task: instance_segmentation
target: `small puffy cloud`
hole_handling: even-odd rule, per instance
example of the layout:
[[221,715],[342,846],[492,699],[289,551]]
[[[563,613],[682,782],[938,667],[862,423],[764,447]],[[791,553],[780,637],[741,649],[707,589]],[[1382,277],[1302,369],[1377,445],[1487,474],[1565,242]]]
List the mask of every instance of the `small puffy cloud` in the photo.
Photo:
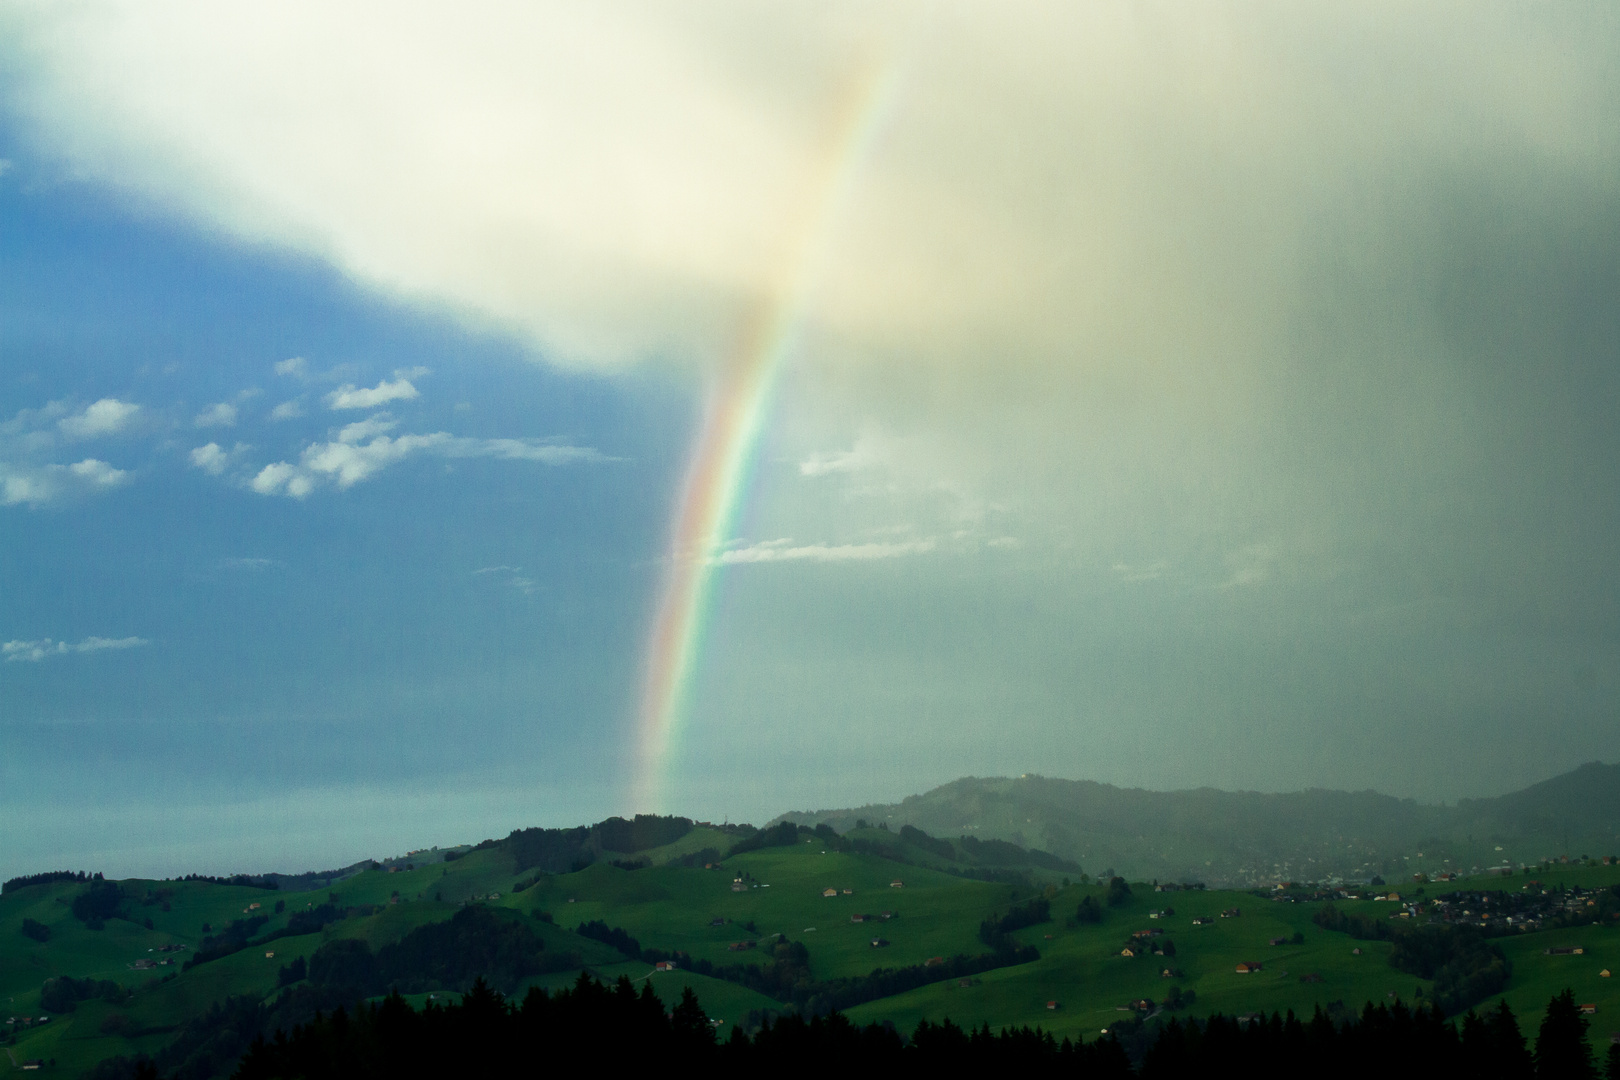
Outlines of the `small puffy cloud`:
[[99,487],[111,487],[122,483],[127,477],[127,471],[117,469],[100,459],[89,458],[67,467],[70,473],[89,484]]
[[412,366],[414,367],[395,369],[393,375],[399,379],[413,379],[422,377],[431,374],[431,369],[423,366]]
[[238,412],[235,405],[227,402],[220,402],[210,406],[194,418],[194,425],[199,428],[223,426],[234,426],[238,418]]
[[278,462],[264,466],[249,484],[250,488],[257,493],[268,495],[278,494],[284,491],[288,494],[300,498],[309,493],[313,486],[306,478],[300,475],[296,467],[286,462]]
[[302,467],[309,472],[332,479],[340,489],[346,489],[419,450],[438,445],[447,440],[449,436],[438,434],[419,436],[408,435],[394,439],[381,435],[365,443],[341,440],[310,446],[303,454]]
[[63,434],[73,439],[87,439],[113,434],[125,428],[140,410],[140,405],[120,401],[113,398],[103,398],[88,406],[80,412],[59,420],[57,425]]
[[211,442],[190,451],[190,460],[194,466],[203,470],[211,475],[220,475],[228,463],[229,456],[216,442]]
[[873,467],[878,460],[868,447],[859,445],[848,451],[838,451],[813,454],[799,464],[800,475],[811,477],[840,473],[848,473],[860,471]]
[[133,636],[121,638],[110,638],[90,636],[75,644],[45,638],[31,641],[13,640],[0,644],[0,655],[8,662],[38,662],[48,658],[78,653],[88,653],[112,650],[123,650],[151,644],[149,639]]
[[269,416],[272,421],[279,421],[298,418],[306,415],[301,399],[292,399],[276,405],[271,411]]
[[384,434],[398,425],[387,413],[380,413],[366,419],[346,425],[339,432],[338,441],[346,443],[357,443],[369,438]]
[[39,465],[0,461],[0,506],[26,505],[35,506],[77,494],[89,494],[109,490],[128,480],[128,473],[98,459],[88,458],[71,465],[51,464]]
[[293,357],[278,362],[273,365],[273,370],[278,376],[289,377],[303,380],[308,378],[308,363],[303,357]]
[[58,495],[59,487],[51,482],[49,472],[41,469],[0,462],[0,505],[39,505]]
[[594,449],[539,440],[517,439],[479,439],[453,436],[446,432],[392,437],[387,435],[398,423],[384,412],[340,428],[335,440],[310,444],[303,450],[298,463],[280,462],[265,466],[248,486],[261,494],[285,494],[301,498],[325,481],[343,490],[372,477],[390,465],[419,453],[429,453],[448,458],[484,458],[531,461],[554,465],[611,460]]
[[358,388],[353,384],[345,384],[326,396],[327,405],[331,410],[365,409],[374,408],[396,400],[411,400],[420,395],[408,378],[399,378],[393,381],[383,380],[374,388]]
[[888,543],[874,543],[835,545],[819,544],[792,546],[791,539],[780,539],[725,551],[711,561],[720,565],[789,561],[840,562],[883,559],[932,552],[937,544],[933,539]]

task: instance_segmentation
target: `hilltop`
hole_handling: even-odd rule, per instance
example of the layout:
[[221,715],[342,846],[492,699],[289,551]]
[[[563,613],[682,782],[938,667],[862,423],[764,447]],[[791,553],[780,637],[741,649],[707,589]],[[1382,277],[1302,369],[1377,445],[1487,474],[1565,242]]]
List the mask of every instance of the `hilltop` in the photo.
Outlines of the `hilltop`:
[[133,1077],[135,1055],[153,1055],[163,1076],[225,1077],[254,1039],[397,989],[415,1005],[457,999],[481,980],[513,1000],[591,979],[632,981],[673,1009],[689,987],[722,1038],[774,1015],[820,1016],[837,1009],[857,1023],[892,1023],[902,1035],[947,1017],[967,1026],[1039,1026],[1064,1038],[1113,1031],[1136,1058],[1171,1018],[1321,1007],[1346,1020],[1367,1001],[1432,1000],[1450,1012],[1506,999],[1530,1027],[1553,994],[1570,985],[1603,1018],[1619,1010],[1620,866],[1592,861],[1459,882],[1245,891],[1094,879],[1057,855],[1005,841],[946,839],[909,826],[718,826],[682,818],[636,817],[569,829],[519,829],[506,837],[313,875],[106,881],[99,875],[41,873],[0,887],[0,1044],[18,1061],[43,1060],[61,1076],[85,1075],[104,1059],[125,1059],[94,1071],[96,1080]]
[[937,836],[993,839],[1047,851],[1097,874],[1113,872],[1140,879],[1197,880],[1212,884],[1242,886],[1286,880],[1365,880],[1375,875],[1480,871],[1497,865],[1537,863],[1550,857],[1620,853],[1620,765],[1592,763],[1502,797],[1463,800],[1454,806],[1429,805],[1368,791],[1349,792],[1317,789],[1280,794],[1199,789],[1163,792],[1031,775],[1014,778],[963,778],[893,804],[786,813],[777,820],[849,830],[859,821],[917,828]]

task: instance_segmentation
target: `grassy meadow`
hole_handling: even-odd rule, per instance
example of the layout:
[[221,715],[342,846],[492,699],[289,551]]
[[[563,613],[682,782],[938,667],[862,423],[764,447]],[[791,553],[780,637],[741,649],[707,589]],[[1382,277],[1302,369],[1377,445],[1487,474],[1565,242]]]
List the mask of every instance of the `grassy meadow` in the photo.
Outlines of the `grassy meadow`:
[[[684,970],[662,972],[572,930],[594,919],[625,930],[645,948],[680,950],[717,965],[763,961],[762,952],[727,947],[781,934],[808,947],[812,977],[822,980],[987,951],[976,935],[982,918],[1039,895],[1051,903],[1052,921],[1014,931],[1014,937],[1041,950],[1040,960],[930,984],[848,1010],[856,1022],[891,1021],[907,1032],[923,1017],[975,1026],[1038,1025],[1056,1034],[1090,1038],[1132,1013],[1128,1002],[1164,999],[1173,986],[1197,996],[1179,1015],[1292,1010],[1426,997],[1433,988],[1388,966],[1389,942],[1361,941],[1313,925],[1316,903],[1285,903],[1255,892],[1187,890],[1155,893],[1152,883],[1134,883],[1132,897],[1089,925],[1072,918],[1085,895],[1103,901],[1103,886],[1066,881],[1060,874],[1032,870],[1023,882],[973,880],[947,873],[944,865],[908,865],[875,855],[833,850],[817,839],[740,854],[711,869],[667,864],[682,854],[726,846],[727,836],[701,828],[667,848],[637,854],[655,865],[629,871],[600,861],[576,872],[539,876],[515,873],[511,856],[499,847],[407,868],[371,869],[307,893],[195,881],[123,881],[130,919],[108,919],[103,930],[89,930],[69,909],[83,884],[30,885],[0,897],[0,1017],[12,1039],[0,1073],[29,1058],[56,1059],[60,1075],[73,1075],[106,1056],[159,1050],[184,1021],[229,995],[274,996],[281,967],[337,938],[359,938],[375,949],[425,924],[446,920],[469,901],[512,911],[556,954],[576,953],[582,966],[605,979],[647,980],[669,1005],[690,985],[722,1028],[780,1003],[738,984]],[[1567,986],[1596,1007],[1591,1036],[1602,1047],[1620,1026],[1620,979],[1599,978],[1601,969],[1620,971],[1620,929],[1596,925],[1496,938],[1515,966],[1506,996],[1531,1036],[1549,997]],[[208,924],[216,933],[257,903],[268,920],[255,937],[283,928],[294,913],[328,903],[357,911],[316,933],[279,939],[180,971],[189,951],[160,952],[166,946],[196,947]],[[125,1002],[85,1001],[61,1016],[41,1010],[41,984],[58,974],[114,981],[134,993]],[[1535,875],[1546,884],[1620,884],[1620,867],[1555,869]],[[1175,956],[1120,955],[1136,931],[1152,929],[1175,945]],[[1519,889],[1523,877],[1426,885],[1429,897],[1468,886]],[[1367,900],[1339,902],[1341,910],[1387,917],[1396,905]],[[578,969],[532,977],[524,985],[555,987],[577,978]],[[49,927],[49,941],[38,943],[20,933],[25,917]],[[1544,949],[1579,944],[1584,954],[1549,956]],[[1239,974],[1239,963],[1260,961],[1259,972]]]

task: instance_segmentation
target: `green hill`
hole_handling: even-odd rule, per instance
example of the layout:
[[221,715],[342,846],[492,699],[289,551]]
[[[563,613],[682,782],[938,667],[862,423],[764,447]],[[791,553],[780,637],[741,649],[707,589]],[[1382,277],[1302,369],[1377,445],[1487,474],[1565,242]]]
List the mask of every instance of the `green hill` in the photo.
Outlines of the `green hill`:
[[[1620,1025],[1620,984],[1598,972],[1620,969],[1620,866],[1558,866],[1525,876],[1417,885],[1426,896],[1376,901],[1370,893],[1157,889],[1148,881],[1110,890],[1038,852],[941,840],[917,830],[712,827],[678,822],[643,831],[666,843],[629,853],[602,847],[591,861],[547,873],[531,860],[574,854],[617,829],[523,831],[450,854],[372,864],[319,889],[268,888],[208,880],[9,883],[0,898],[0,1010],[10,1060],[55,1059],[59,1076],[77,1076],[102,1059],[146,1053],[200,1076],[227,1072],[253,1032],[397,986],[421,1002],[430,994],[459,994],[481,973],[509,995],[573,981],[582,970],[607,980],[648,981],[668,1005],[689,985],[721,1027],[752,1024],[768,1011],[844,1009],[858,1022],[890,1020],[907,1032],[923,1017],[994,1026],[1036,1024],[1059,1034],[1094,1036],[1103,1028],[1144,1033],[1168,1017],[1292,1008],[1358,1009],[1362,1002],[1435,997],[1438,981],[1390,964],[1407,927],[1470,922],[1476,900],[1432,907],[1440,895],[1488,885],[1529,927],[1489,939],[1514,965],[1504,993],[1531,1030],[1552,992],[1568,985],[1597,1009],[1597,1040]],[[1362,937],[1317,925],[1328,898]],[[1581,954],[1547,952],[1580,945]]]
[[1099,873],[1111,868],[1130,877],[1244,886],[1294,878],[1364,880],[1373,875],[1480,871],[1497,865],[1535,863],[1552,856],[1620,854],[1620,766],[1592,763],[1524,790],[1495,798],[1464,800],[1453,806],[1427,805],[1374,793],[1315,790],[1281,794],[1197,790],[1160,792],[1028,775],[1017,778],[964,778],[893,804],[874,804],[850,809],[791,812],[780,819],[808,825],[824,822],[843,832],[862,820],[896,829],[907,824],[941,837],[973,836],[1042,849]]

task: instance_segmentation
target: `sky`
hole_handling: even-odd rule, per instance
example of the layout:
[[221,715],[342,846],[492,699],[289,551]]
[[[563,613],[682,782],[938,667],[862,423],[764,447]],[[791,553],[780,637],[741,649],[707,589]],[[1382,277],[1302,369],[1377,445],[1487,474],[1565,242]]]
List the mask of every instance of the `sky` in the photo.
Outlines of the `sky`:
[[782,811],[896,799],[959,776],[1031,772],[1151,788],[1364,789],[1434,801],[1502,793],[1620,750],[1620,127],[1620,18],[1608,5],[692,3],[227,6],[179,2],[14,3],[0,17],[0,876],[58,868],[153,874],[295,871],[639,811],[761,822]]

